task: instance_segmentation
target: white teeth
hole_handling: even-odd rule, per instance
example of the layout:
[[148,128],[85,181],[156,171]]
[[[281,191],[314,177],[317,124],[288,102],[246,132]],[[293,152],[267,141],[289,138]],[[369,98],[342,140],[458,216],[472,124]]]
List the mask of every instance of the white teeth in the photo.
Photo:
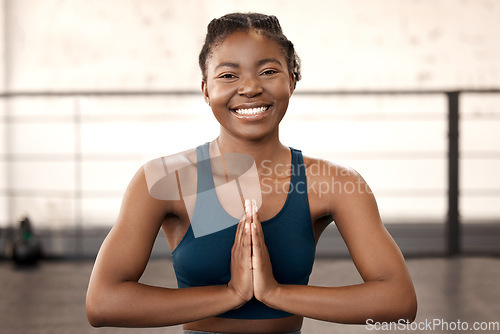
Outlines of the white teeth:
[[270,107],[259,107],[259,108],[241,109],[236,109],[235,112],[239,114],[246,115],[253,115],[257,114],[262,113],[268,109]]

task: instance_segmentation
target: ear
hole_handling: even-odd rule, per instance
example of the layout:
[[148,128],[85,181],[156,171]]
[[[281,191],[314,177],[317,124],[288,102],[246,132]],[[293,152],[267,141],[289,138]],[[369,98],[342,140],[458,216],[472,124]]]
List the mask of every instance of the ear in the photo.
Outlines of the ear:
[[290,96],[292,95],[295,89],[295,77],[293,73],[291,73],[289,77],[290,81]]
[[202,81],[201,84],[201,89],[204,96],[204,98],[207,104],[210,105],[210,100],[208,92],[207,83],[204,81]]

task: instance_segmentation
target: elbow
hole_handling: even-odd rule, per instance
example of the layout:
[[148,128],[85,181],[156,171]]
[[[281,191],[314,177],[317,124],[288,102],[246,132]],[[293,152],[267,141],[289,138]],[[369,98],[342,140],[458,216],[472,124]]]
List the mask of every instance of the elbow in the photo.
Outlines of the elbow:
[[404,311],[404,319],[408,321],[410,323],[414,321],[416,317],[417,313],[418,304],[415,289],[411,280],[406,289],[406,293],[403,294],[402,308]]
[[417,299],[415,293],[413,293],[412,296],[405,301],[403,310],[404,310],[402,317],[402,319],[406,319],[409,324],[415,320],[417,313],[417,308],[418,308],[417,304]]
[[103,312],[102,308],[99,302],[94,298],[88,295],[86,301],[86,313],[87,319],[89,323],[92,327],[103,327],[105,324],[104,316],[105,312]]
[[90,325],[95,328],[103,327],[105,326],[104,323],[97,313],[96,315],[96,313],[92,310],[89,310],[88,307],[86,311],[87,315],[87,318]]
[[387,305],[387,307],[384,307],[370,316],[365,322],[367,324],[371,321],[382,323],[395,323],[402,324],[400,323],[409,324],[415,321],[417,310],[417,306],[416,299],[408,300],[397,302],[392,303]]
[[111,325],[110,321],[109,321],[112,317],[111,313],[112,311],[111,305],[105,300],[109,300],[104,293],[92,293],[88,292],[86,299],[86,306],[85,304],[87,320],[92,327],[102,327]]
[[412,287],[411,291],[406,292],[401,294],[398,302],[394,304],[396,307],[393,313],[397,317],[394,317],[393,321],[405,321],[405,323],[411,323],[415,320],[417,312],[417,300],[415,292]]
[[372,315],[374,321],[384,322],[411,323],[415,320],[417,312],[417,297],[412,286],[411,289],[405,288],[404,289],[392,290],[392,293],[388,294],[389,299],[385,299],[384,303],[379,306],[381,306],[376,313]]
[[392,312],[395,316],[393,320],[398,322],[403,321],[406,323],[411,323],[415,320],[417,313],[417,298],[415,290],[413,283],[410,279],[400,281],[398,285],[393,286],[393,290],[394,294],[392,296],[393,303]]

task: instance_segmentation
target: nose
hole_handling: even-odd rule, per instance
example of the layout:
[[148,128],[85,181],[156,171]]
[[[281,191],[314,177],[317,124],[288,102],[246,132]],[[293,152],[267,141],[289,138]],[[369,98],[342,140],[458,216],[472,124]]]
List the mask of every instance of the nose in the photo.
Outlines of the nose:
[[258,78],[252,77],[247,77],[242,80],[240,86],[238,90],[238,94],[243,95],[249,97],[254,97],[262,93],[263,89]]

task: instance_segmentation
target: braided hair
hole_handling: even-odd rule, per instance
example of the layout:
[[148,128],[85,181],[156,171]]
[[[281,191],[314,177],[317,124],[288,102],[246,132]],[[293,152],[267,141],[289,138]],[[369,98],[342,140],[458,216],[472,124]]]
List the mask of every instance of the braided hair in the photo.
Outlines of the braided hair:
[[214,49],[218,46],[230,35],[235,32],[242,32],[256,31],[271,39],[277,43],[281,48],[287,61],[288,71],[294,76],[294,85],[301,79],[300,68],[300,60],[295,51],[293,43],[284,35],[279,22],[275,16],[256,13],[231,13],[223,16],[210,22],[207,28],[207,33],[203,47],[199,55],[199,64],[203,77],[203,81],[207,81],[206,67],[207,61]]

